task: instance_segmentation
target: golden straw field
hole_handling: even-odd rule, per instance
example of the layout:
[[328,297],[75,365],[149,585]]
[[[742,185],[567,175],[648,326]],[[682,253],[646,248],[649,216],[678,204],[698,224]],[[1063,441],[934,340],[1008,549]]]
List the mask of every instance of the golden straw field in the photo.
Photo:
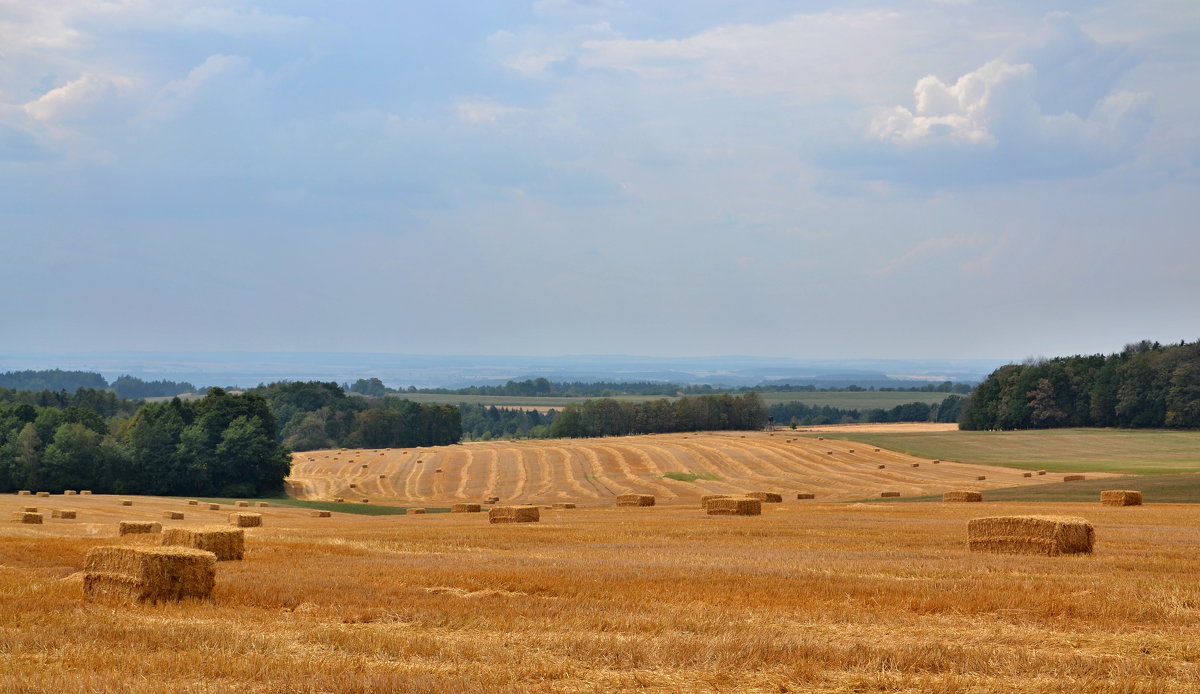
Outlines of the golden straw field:
[[[642,466],[682,464],[679,453],[653,453],[665,436],[645,441],[542,442],[564,448],[569,460],[592,460],[591,476],[633,491],[675,495],[652,507],[615,507],[575,472],[581,493],[571,498],[545,479],[557,479],[549,451],[513,474],[516,444],[479,446],[488,455],[454,458],[450,452],[410,451],[408,455],[436,456],[452,480],[405,483],[401,451],[383,452],[401,481],[392,499],[498,496],[532,500],[542,493],[580,502],[576,509],[542,508],[538,523],[489,525],[486,513],[310,517],[308,508],[256,507],[263,525],[245,529],[245,560],[218,562],[213,600],[149,605],[118,605],[84,600],[78,573],[89,548],[120,543],[154,543],[154,535],[116,537],[119,520],[157,521],[166,529],[224,523],[233,507],[188,506],[185,499],[137,497],[126,508],[113,496],[0,497],[4,517],[25,506],[77,510],[76,519],[46,518],[42,525],[5,522],[0,533],[0,692],[245,692],[249,693],[500,692],[1198,692],[1200,676],[1200,506],[1175,503],[1116,508],[1095,503],[832,503],[821,499],[764,504],[761,517],[708,516],[675,485],[638,489]],[[1094,554],[1051,557],[980,554],[967,551],[967,522],[980,516],[1046,514],[1084,517],[1096,528]],[[787,445],[762,434],[760,464],[737,434],[722,434],[692,447],[743,462],[747,490],[790,491],[802,465],[788,462]],[[911,483],[932,492],[967,486],[954,466],[922,464],[912,472],[935,470],[946,478]],[[860,488],[839,481],[846,496],[876,487],[873,479]],[[184,512],[184,520],[163,518],[171,510]],[[811,474],[841,480],[837,470]],[[789,481],[771,484],[770,469]],[[313,494],[338,491],[333,481]]]
[[[484,442],[416,449],[312,451],[295,454],[288,492],[301,499],[364,498],[395,504],[441,505],[499,497],[503,503],[551,503],[557,501],[605,503],[626,492],[654,494],[660,503],[692,503],[705,494],[763,491],[815,493],[818,500],[849,500],[878,496],[883,491],[899,491],[905,497],[962,489],[980,490],[1043,483],[1047,478],[1023,478],[1024,470],[930,461],[847,440],[822,440],[780,432],[708,432],[585,439],[561,439]],[[670,472],[695,473],[705,477],[689,482],[662,477]]]

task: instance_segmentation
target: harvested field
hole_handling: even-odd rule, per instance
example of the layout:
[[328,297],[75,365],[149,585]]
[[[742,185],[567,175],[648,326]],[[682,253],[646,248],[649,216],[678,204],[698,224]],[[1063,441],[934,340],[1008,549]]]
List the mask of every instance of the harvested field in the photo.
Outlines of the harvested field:
[[[4,633],[5,689],[14,692],[277,692],[410,691],[422,694],[494,691],[571,692],[623,691],[808,692],[1095,694],[1110,692],[1189,694],[1200,689],[1200,668],[1193,644],[1200,640],[1200,589],[1195,582],[1194,540],[1200,533],[1200,505],[1152,504],[1133,510],[1098,505],[1095,491],[1085,503],[986,503],[986,514],[975,504],[784,503],[759,516],[720,519],[683,505],[660,505],[632,515],[608,504],[543,515],[540,524],[489,525],[476,515],[443,513],[418,519],[346,515],[317,520],[300,508],[273,508],[243,562],[220,563],[210,599],[121,607],[86,600],[80,578],[90,548],[113,544],[119,516],[156,517],[181,500],[140,498],[124,510],[109,498],[79,499],[81,521],[0,525],[0,624],[11,626]],[[1051,557],[969,553],[964,528],[976,515],[1082,515],[1097,529],[1094,554]],[[12,512],[20,497],[0,499],[0,512]],[[215,523],[223,514],[196,511]]]
[[[981,467],[943,460],[938,466],[920,465],[926,460],[886,450],[875,452],[851,441],[827,439],[819,444],[811,437],[786,438],[762,432],[710,432],[695,434],[670,434],[592,439],[473,442],[453,446],[361,451],[373,459],[370,473],[331,450],[296,453],[287,491],[299,499],[326,500],[364,495],[381,504],[449,507],[456,504],[504,498],[505,503],[547,505],[566,500],[583,505],[611,503],[624,492],[654,495],[657,505],[699,505],[703,496],[717,494],[741,496],[749,489],[807,489],[823,500],[853,500],[875,495],[880,487],[901,491],[903,496],[939,494],[946,490],[1008,487],[1034,483],[1019,470],[988,465],[986,486],[977,481]],[[685,481],[665,476],[687,470]]]

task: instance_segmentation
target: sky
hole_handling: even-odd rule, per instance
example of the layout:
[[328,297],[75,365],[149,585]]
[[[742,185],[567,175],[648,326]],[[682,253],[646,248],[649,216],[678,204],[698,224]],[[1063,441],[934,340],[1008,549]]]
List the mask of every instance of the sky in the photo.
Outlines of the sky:
[[0,0],[0,350],[80,353],[88,350],[293,351],[519,355],[628,354],[659,356],[745,355],[808,358],[1001,358],[1119,351],[1128,342],[1197,340],[1200,336],[1200,7],[1194,0],[1078,1],[785,2],[776,0],[478,0],[425,3],[220,0]]

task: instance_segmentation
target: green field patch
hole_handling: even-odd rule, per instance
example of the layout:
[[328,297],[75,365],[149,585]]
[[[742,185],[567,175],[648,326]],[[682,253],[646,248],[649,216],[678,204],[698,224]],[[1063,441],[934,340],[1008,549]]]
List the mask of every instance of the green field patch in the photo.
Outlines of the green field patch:
[[[256,499],[241,498],[237,499],[223,498],[197,498],[206,503],[216,503],[229,506],[236,510],[235,502],[240,501],[247,501],[252,505],[250,510],[254,508],[253,504],[258,501],[265,501],[273,506],[290,507],[297,507],[343,513],[374,516],[387,515],[404,515],[409,507],[363,503],[301,500],[288,497],[268,497]],[[447,507],[431,507],[425,506],[427,513],[447,513],[451,510]]]
[[1044,469],[1051,472],[1107,472],[1121,474],[1154,475],[1200,472],[1200,431],[1084,429],[1051,429],[1001,432],[962,431],[911,433],[855,433],[851,431],[819,434],[827,438],[855,441],[926,459],[939,459],[983,465],[1003,466],[1031,470]]
[[710,473],[678,472],[667,472],[661,477],[669,479],[686,482],[694,482],[698,480],[715,481],[721,481],[720,477],[714,474]]
[[[1194,473],[1179,474],[1135,476],[1066,482],[1059,481],[1045,484],[986,490],[982,491],[984,502],[997,501],[1036,502],[1090,502],[1099,503],[1100,492],[1106,490],[1129,490],[1142,492],[1145,504],[1158,503],[1200,503],[1200,474]],[[875,498],[863,500],[859,502],[940,502],[943,497],[939,494],[887,499]]]

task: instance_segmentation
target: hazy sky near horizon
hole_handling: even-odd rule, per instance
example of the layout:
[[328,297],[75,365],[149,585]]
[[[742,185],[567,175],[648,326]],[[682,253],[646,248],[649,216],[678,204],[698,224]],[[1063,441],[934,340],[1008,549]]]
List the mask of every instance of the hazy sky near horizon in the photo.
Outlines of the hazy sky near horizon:
[[0,0],[0,346],[8,350],[271,350],[478,354],[590,354],[1000,358],[1117,351],[1128,341],[1200,339],[1200,3],[1190,0],[1024,2],[972,0],[850,2],[562,0],[414,3],[229,0]]

